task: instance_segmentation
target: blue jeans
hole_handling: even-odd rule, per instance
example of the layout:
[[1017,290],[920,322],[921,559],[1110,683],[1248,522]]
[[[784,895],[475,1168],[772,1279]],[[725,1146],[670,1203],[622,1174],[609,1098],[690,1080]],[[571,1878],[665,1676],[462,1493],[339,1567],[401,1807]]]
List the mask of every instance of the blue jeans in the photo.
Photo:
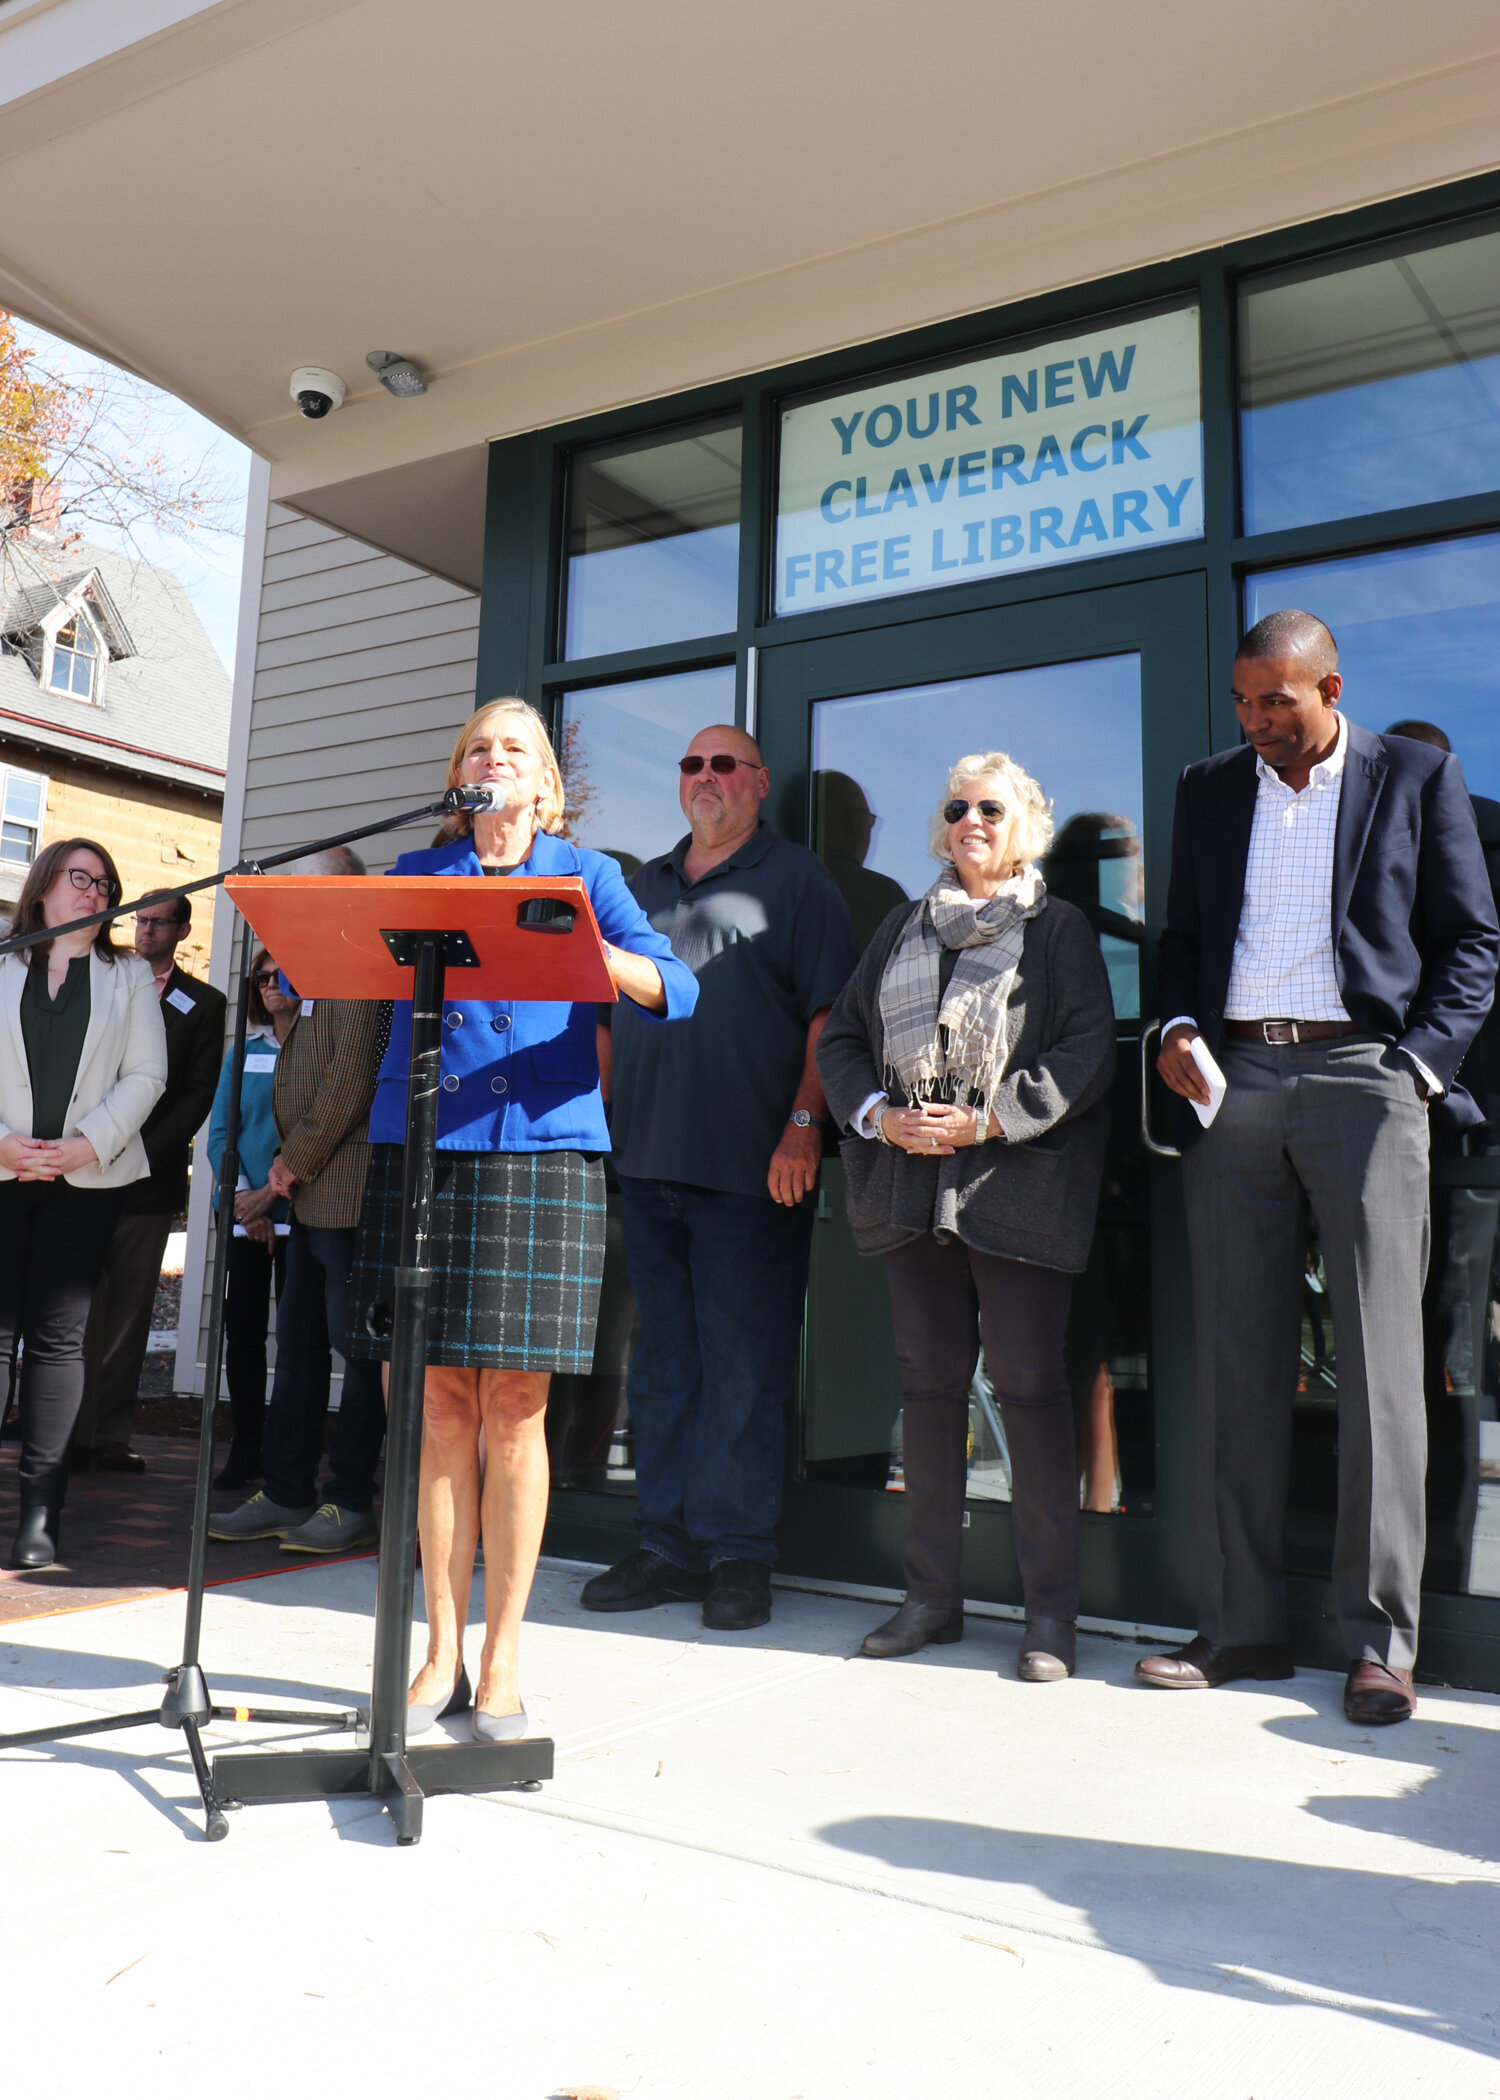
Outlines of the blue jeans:
[[773,1564],[783,1476],[786,1407],[794,1392],[813,1223],[812,1204],[786,1207],[764,1198],[621,1176],[627,1270],[640,1311],[641,1335],[629,1368],[627,1389],[635,1449],[639,1525],[645,1546],[683,1568],[697,1571],[734,1558]]
[[385,1410],[379,1365],[345,1358],[342,1395],[330,1455],[330,1478],[321,1498],[316,1489],[332,1370],[330,1337],[346,1334],[348,1289],[356,1236],[355,1228],[310,1228],[293,1219],[287,1240],[285,1279],[277,1300],[275,1377],[264,1429],[263,1468],[266,1496],[288,1509],[328,1500],[355,1512],[368,1513],[374,1500],[374,1477],[385,1432]]

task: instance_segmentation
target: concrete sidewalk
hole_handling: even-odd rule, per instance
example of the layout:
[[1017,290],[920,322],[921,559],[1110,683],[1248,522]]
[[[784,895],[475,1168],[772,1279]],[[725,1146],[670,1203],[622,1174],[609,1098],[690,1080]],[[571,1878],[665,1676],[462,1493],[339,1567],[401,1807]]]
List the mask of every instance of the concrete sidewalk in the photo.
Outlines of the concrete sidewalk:
[[[1331,1675],[1176,1699],[1133,1689],[1134,1645],[1085,1638],[1078,1679],[1053,1687],[1014,1681],[1015,1624],[981,1619],[962,1645],[897,1665],[848,1660],[880,1606],[780,1589],[772,1625],[751,1637],[706,1634],[690,1606],[603,1620],[577,1610],[578,1571],[547,1566],[539,1577],[522,1662],[529,1709],[558,1742],[558,1778],[538,1795],[434,1801],[420,1847],[397,1852],[388,1818],[373,1808],[298,1806],[241,1812],[226,1843],[208,1847],[184,1750],[160,1728],[1,1758],[6,1898],[0,1917],[7,2091],[74,2098],[208,2088],[218,2095],[448,2090],[518,2100],[592,2089],[656,2100],[923,2100],[953,2094],[1219,2100],[1500,2096],[1500,1699],[1424,1692],[1415,1722],[1383,1733],[1349,1728]],[[216,1695],[342,1706],[367,1695],[375,1571],[363,1560],[250,1581],[208,1594],[203,1652]],[[151,1704],[180,1638],[181,1597],[162,1596],[0,1629],[0,1730]]]

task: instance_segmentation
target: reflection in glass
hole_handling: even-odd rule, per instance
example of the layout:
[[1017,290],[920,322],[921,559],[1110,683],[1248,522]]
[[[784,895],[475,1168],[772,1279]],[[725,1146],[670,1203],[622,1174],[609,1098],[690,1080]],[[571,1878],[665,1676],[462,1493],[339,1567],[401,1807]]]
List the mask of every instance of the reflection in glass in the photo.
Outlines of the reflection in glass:
[[[1500,1246],[1500,1188],[1461,1186],[1448,1178],[1463,1172],[1462,1161],[1440,1161],[1432,1190],[1432,1244],[1424,1299],[1424,1390],[1429,1446],[1426,1488],[1427,1548],[1423,1588],[1457,1594],[1500,1595]],[[1315,1226],[1309,1233],[1304,1276],[1302,1336],[1292,1444],[1287,1564],[1295,1572],[1329,1575],[1338,1505],[1338,1336]]]
[[[1338,641],[1344,684],[1340,705],[1353,721],[1380,732],[1402,723],[1458,755],[1469,787],[1493,889],[1500,904],[1500,710],[1496,706],[1496,666],[1500,661],[1500,534],[1483,534],[1260,574],[1245,582],[1246,624],[1277,608],[1299,605],[1325,619]],[[1433,1125],[1432,1241],[1424,1299],[1424,1386],[1429,1436],[1427,1588],[1500,1596],[1500,1278],[1496,1269],[1500,1187],[1486,1185],[1500,1168],[1500,1015],[1493,1008],[1461,1068],[1460,1078],[1486,1115],[1486,1126],[1459,1138]],[[1302,1371],[1294,1430],[1291,1533],[1293,1564],[1309,1572],[1327,1573],[1337,1504],[1337,1340],[1314,1235],[1310,1240],[1304,1300]]]
[[579,451],[572,458],[569,478],[565,654],[569,660],[728,632],[736,627],[741,453],[741,428],[737,418],[710,421],[664,435]]
[[1256,534],[1500,488],[1500,230],[1482,221],[1483,230],[1444,234],[1247,281],[1240,296],[1241,421],[1244,526]]
[[1382,732],[1397,720],[1419,716],[1441,727],[1461,759],[1471,792],[1500,800],[1500,712],[1496,706],[1500,640],[1500,534],[1487,533],[1261,573],[1245,580],[1246,625],[1275,609],[1298,606],[1328,623],[1338,643],[1344,688],[1340,703],[1352,720]]
[[679,801],[679,760],[696,732],[710,724],[734,721],[735,669],[722,667],[571,692],[564,696],[560,756],[565,775],[570,833],[577,843],[613,854],[629,875],[647,859],[671,850],[686,828]]
[[[1001,748],[1033,775],[1053,801],[1057,835],[1043,868],[1050,891],[1083,909],[1101,942],[1121,1023],[1139,1021],[1144,902],[1139,658],[1130,654],[825,701],[813,709],[814,843],[847,900],[863,946],[889,911],[924,892],[938,870],[928,851],[928,822],[945,791],[948,766],[962,756]],[[1089,1269],[1076,1282],[1066,1339],[1077,1427],[1081,1499],[1090,1510],[1149,1514],[1154,1490],[1144,1186],[1138,1160],[1110,1155]],[[814,1240],[802,1460],[807,1477],[896,1490],[902,1486],[900,1396],[884,1264],[858,1258],[844,1222],[841,1169],[830,1161]],[[1009,1453],[982,1357],[970,1393],[969,1496],[981,1500],[1010,1500]]]
[[[679,800],[679,759],[699,729],[735,718],[735,672],[732,665],[681,674],[584,689],[564,695],[559,755],[564,769],[570,834],[576,842],[613,855],[629,877],[646,860],[671,850],[687,828]],[[592,1367],[588,1374],[555,1374],[549,1392],[546,1427],[553,1477],[558,1486],[628,1494],[634,1492],[633,1444],[626,1395],[626,1374],[640,1326],[626,1270],[620,1200],[613,1185],[608,1198],[605,1261]]]

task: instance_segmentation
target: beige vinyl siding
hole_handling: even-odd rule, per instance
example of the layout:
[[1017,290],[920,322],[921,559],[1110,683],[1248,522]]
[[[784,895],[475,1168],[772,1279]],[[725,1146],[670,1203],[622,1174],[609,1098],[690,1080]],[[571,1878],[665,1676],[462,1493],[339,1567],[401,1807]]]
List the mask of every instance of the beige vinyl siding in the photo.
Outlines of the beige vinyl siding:
[[[281,850],[429,800],[440,792],[452,739],[474,705],[479,601],[477,594],[272,503],[265,509],[263,543],[251,526],[240,632],[241,664],[237,667],[223,846],[226,859]],[[178,1349],[178,1389],[202,1392],[207,1342],[206,1287],[211,1275],[210,1176],[195,1172],[183,1302],[201,1307],[195,1350]],[[433,826],[378,836],[356,847],[372,871],[386,870],[399,852],[428,843]],[[223,935],[215,943],[213,981],[228,989],[232,1025],[239,956],[238,920],[231,940],[227,911]]]

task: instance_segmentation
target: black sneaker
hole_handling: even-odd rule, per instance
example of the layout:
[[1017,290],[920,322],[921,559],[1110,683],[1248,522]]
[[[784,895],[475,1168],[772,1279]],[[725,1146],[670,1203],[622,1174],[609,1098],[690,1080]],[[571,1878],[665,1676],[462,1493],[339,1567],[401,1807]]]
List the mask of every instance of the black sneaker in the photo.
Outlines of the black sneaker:
[[711,1571],[708,1594],[703,1607],[703,1624],[714,1630],[746,1630],[766,1624],[771,1616],[770,1568],[764,1564],[746,1560],[728,1560],[716,1564]]
[[709,1593],[709,1576],[682,1568],[649,1549],[643,1549],[583,1584],[580,1601],[585,1609],[602,1612],[640,1610],[673,1601],[703,1601]]

